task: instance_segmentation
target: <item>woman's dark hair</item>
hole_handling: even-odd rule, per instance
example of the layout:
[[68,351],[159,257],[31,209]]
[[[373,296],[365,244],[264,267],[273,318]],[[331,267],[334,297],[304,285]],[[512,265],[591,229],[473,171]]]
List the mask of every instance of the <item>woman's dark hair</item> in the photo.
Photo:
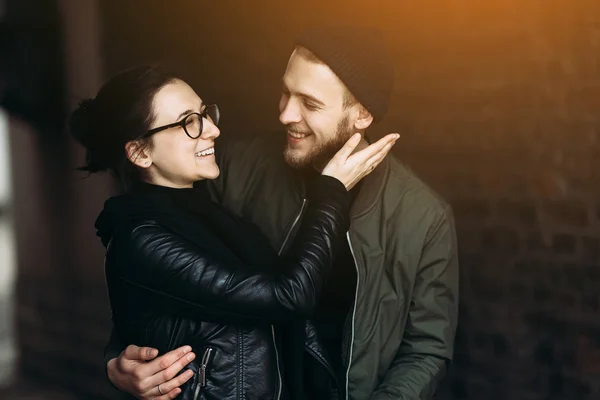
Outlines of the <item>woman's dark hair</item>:
[[77,169],[91,173],[102,171],[109,171],[114,174],[124,190],[141,179],[140,170],[128,159],[125,149],[125,144],[133,140],[140,140],[142,145],[147,144],[143,138],[149,129],[155,117],[152,107],[155,94],[166,85],[180,78],[156,66],[139,66],[118,73],[103,85],[95,98],[83,100],[71,115],[69,121],[70,134],[86,149],[86,165]]

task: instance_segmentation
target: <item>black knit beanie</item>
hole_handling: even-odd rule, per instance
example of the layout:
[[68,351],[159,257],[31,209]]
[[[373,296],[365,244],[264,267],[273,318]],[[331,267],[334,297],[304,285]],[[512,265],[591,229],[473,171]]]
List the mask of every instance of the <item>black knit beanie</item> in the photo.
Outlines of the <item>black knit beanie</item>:
[[340,79],[355,97],[373,116],[374,122],[378,122],[387,112],[394,79],[392,62],[382,32],[374,28],[350,26],[326,26],[308,30],[298,37],[295,44],[306,48],[325,63]]

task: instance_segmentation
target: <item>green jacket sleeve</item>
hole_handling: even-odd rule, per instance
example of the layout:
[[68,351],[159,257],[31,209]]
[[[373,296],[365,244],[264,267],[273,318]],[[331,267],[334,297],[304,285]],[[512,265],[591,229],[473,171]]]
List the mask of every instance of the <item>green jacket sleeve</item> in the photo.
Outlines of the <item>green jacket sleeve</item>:
[[383,381],[371,397],[372,400],[381,400],[402,399],[421,400],[432,399],[452,359],[458,312],[458,260],[455,227],[451,211],[448,206],[430,227],[421,255],[412,303],[401,346]]

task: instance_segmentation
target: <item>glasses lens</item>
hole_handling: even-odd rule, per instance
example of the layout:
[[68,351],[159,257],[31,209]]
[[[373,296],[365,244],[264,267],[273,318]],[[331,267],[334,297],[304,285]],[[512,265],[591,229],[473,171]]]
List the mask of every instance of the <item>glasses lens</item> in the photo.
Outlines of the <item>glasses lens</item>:
[[202,127],[202,123],[201,116],[197,114],[191,114],[186,117],[185,121],[184,128],[188,136],[193,139],[197,138],[201,135]]
[[206,116],[214,125],[218,125],[220,118],[220,114],[218,106],[215,104],[213,104],[206,107]]

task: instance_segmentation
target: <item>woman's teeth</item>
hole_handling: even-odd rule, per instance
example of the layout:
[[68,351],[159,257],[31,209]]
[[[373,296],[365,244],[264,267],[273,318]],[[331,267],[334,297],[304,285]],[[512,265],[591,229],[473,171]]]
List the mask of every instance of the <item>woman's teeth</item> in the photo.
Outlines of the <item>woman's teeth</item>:
[[212,147],[210,148],[196,153],[194,154],[198,157],[201,157],[210,155],[214,154],[214,147]]

